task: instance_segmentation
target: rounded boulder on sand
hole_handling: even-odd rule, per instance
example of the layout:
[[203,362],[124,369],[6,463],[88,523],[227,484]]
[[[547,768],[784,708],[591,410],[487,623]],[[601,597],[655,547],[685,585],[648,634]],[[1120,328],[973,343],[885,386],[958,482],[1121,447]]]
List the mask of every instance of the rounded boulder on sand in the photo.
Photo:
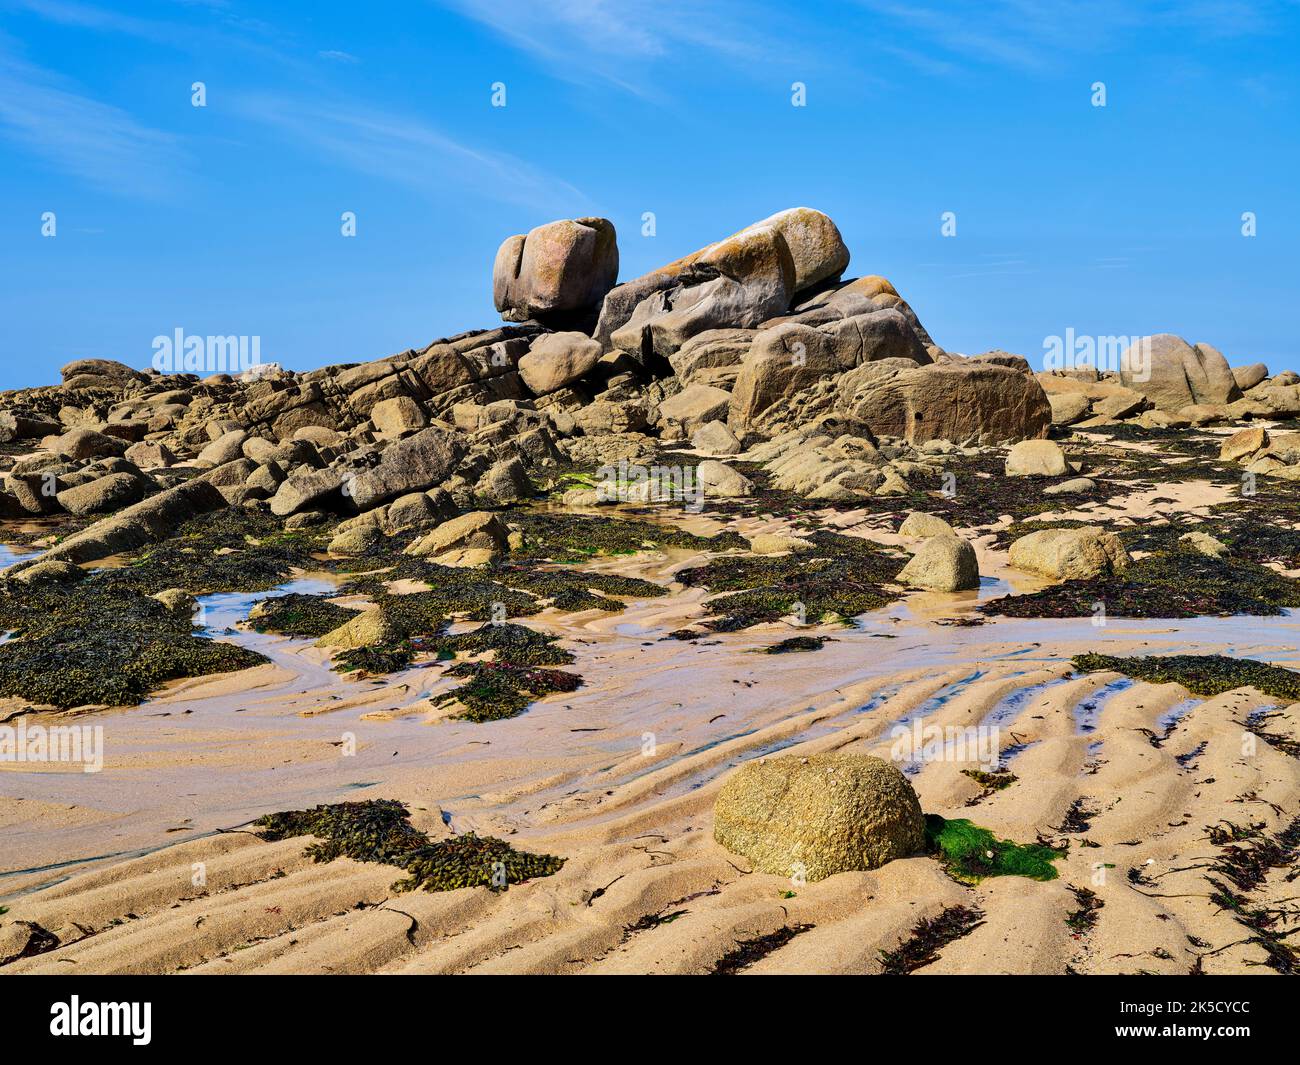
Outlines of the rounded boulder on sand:
[[745,763],[723,784],[714,806],[714,839],[728,850],[750,859],[757,870],[788,877],[800,872],[811,882],[844,871],[873,869],[895,859],[919,853],[924,845],[924,818],[914,789],[897,767],[881,758],[843,754],[818,754],[803,758],[792,756],[758,759]]

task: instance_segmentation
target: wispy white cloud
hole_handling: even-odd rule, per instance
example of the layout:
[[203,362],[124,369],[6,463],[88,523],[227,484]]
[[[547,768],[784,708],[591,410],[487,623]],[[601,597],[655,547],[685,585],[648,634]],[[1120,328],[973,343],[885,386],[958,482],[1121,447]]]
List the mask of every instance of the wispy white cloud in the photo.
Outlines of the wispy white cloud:
[[355,64],[360,61],[357,57],[345,51],[339,50],[332,49],[328,50],[322,50],[317,53],[320,58],[347,64]]
[[227,49],[257,55],[280,64],[298,63],[292,36],[263,20],[239,14],[222,0],[175,0],[178,6],[188,10],[188,16],[180,19],[142,17],[77,0],[0,0],[0,6],[25,13],[66,29],[125,36],[165,46],[189,53],[211,54],[215,49]]
[[882,31],[905,31],[913,41],[907,53],[897,53],[920,69],[937,72],[936,63],[948,62],[954,71],[966,66],[998,66],[1035,74],[1059,66],[1063,57],[1108,51],[1131,43],[1138,34],[1149,40],[1163,34],[1204,39],[1249,37],[1269,31],[1293,0],[1102,0],[958,0],[930,6],[898,0],[859,0],[859,5],[879,19]]
[[117,193],[148,198],[164,197],[171,192],[184,159],[173,137],[143,124],[122,109],[87,96],[75,84],[16,55],[0,37],[0,135],[58,169],[96,187]]
[[442,5],[490,29],[518,49],[535,57],[561,78],[580,84],[606,83],[641,96],[662,95],[657,73],[675,64],[699,68],[699,63],[722,63],[731,68],[764,71],[808,61],[796,42],[798,10],[785,13],[751,2],[742,4],[727,0],[706,4],[671,0],[440,0]]
[[339,165],[434,194],[453,187],[465,193],[497,201],[550,210],[576,212],[589,205],[586,196],[575,187],[510,154],[471,146],[416,118],[343,103],[330,103],[272,94],[247,94],[234,97],[231,105],[242,117],[269,125]]

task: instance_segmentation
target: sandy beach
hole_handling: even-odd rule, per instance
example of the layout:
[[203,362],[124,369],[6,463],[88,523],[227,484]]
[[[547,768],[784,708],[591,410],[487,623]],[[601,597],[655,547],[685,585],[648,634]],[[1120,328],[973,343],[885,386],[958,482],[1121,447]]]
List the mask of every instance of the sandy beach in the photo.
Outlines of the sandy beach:
[[[747,966],[747,972],[872,973],[920,921],[959,904],[980,912],[983,922],[920,971],[1009,973],[1258,972],[1264,952],[1208,893],[1206,876],[1219,854],[1207,831],[1224,821],[1279,830],[1298,806],[1300,763],[1265,743],[1242,750],[1250,713],[1277,707],[1271,729],[1300,729],[1299,711],[1246,688],[1200,699],[1180,687],[1073,670],[1072,655],[1229,654],[1294,666],[1299,622],[1288,617],[1130,620],[979,618],[974,609],[995,596],[1048,584],[1009,569],[991,534],[962,529],[980,544],[981,589],[965,594],[916,593],[845,626],[811,625],[806,632],[831,638],[817,654],[772,656],[753,653],[791,630],[782,623],[685,642],[664,637],[704,614],[701,591],[676,584],[674,574],[701,561],[698,553],[659,550],[593,564],[593,569],[645,578],[670,588],[668,597],[628,601],[622,613],[546,611],[530,621],[573,649],[583,688],[537,700],[522,716],[483,725],[451,720],[431,703],[449,684],[435,664],[421,664],[380,681],[342,678],[310,641],[250,632],[243,622],[257,595],[212,597],[207,620],[217,637],[257,648],[271,659],[266,666],[178,683],[136,708],[92,716],[111,736],[101,773],[6,768],[0,777],[5,949],[29,922],[58,937],[58,949],[8,962],[5,973],[709,972],[735,946],[791,927],[803,930]],[[804,884],[758,871],[713,840],[712,806],[727,772],[753,758],[847,752],[899,760],[900,735],[919,727],[954,735],[974,725],[995,729],[993,761],[1016,780],[991,794],[962,771],[982,765],[972,758],[925,758],[907,767],[925,813],[971,818],[1008,840],[1069,842],[1050,883],[1005,876],[962,885],[926,855]],[[341,858],[321,866],[304,855],[303,840],[262,841],[248,823],[267,811],[383,797],[409,803],[413,823],[436,838],[469,831],[567,859],[559,873],[492,892],[394,893],[394,869]],[[775,532],[780,520],[685,518],[694,531]],[[1070,927],[1082,887],[1104,908],[1094,928]],[[1262,903],[1290,897],[1285,870],[1274,872],[1255,895]],[[850,535],[872,535],[870,518],[848,510],[833,521]],[[280,590],[331,590],[329,575],[302,575]],[[1173,492],[1192,507],[1218,498],[1189,484]]]

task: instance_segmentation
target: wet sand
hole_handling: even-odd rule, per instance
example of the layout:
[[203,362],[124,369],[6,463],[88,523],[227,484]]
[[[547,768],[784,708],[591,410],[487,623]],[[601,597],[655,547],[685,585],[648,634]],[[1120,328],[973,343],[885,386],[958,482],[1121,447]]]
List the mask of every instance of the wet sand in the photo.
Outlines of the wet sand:
[[[0,770],[0,902],[10,907],[4,930],[28,920],[60,936],[60,949],[5,966],[9,972],[705,972],[738,941],[797,924],[814,925],[747,971],[871,972],[916,922],[960,901],[986,914],[981,928],[948,946],[926,972],[1187,972],[1199,953],[1206,972],[1256,971],[1262,952],[1208,896],[1203,867],[1213,853],[1205,829],[1223,819],[1279,827],[1300,793],[1300,762],[1265,745],[1243,755],[1244,715],[1273,702],[1247,690],[1193,700],[1182,687],[1071,673],[1072,654],[1223,653],[1296,664],[1300,618],[1204,618],[1185,621],[997,620],[953,626],[984,599],[1045,584],[1009,570],[987,535],[979,539],[982,590],[957,596],[921,592],[858,619],[857,628],[812,627],[802,631],[833,637],[815,654],[754,655],[794,630],[777,624],[685,643],[663,637],[702,615],[703,590],[676,586],[666,599],[631,600],[623,613],[540,614],[529,625],[562,637],[586,683],[574,693],[545,697],[517,718],[484,724],[448,720],[430,699],[451,686],[436,663],[373,682],[340,677],[310,641],[260,635],[237,626],[258,596],[209,596],[205,621],[217,637],[260,649],[272,662],[253,670],[181,683],[138,708],[93,716],[106,738],[102,773]],[[985,797],[954,758],[906,762],[925,811],[972,820],[1014,841],[1056,836],[1075,803],[1094,815],[1061,861],[1055,882],[998,877],[967,888],[923,856],[806,885],[756,872],[712,841],[711,805],[726,771],[754,756],[846,751],[898,757],[897,727],[996,726],[998,752],[1018,781]],[[429,834],[474,831],[568,859],[560,873],[503,891],[393,894],[394,867],[306,860],[301,838],[268,844],[240,827],[267,811],[377,796],[403,799]],[[701,558],[675,551],[608,560],[593,567],[671,584],[673,572]],[[1064,920],[1078,905],[1069,887],[1090,887],[1104,903],[1103,920],[1083,935]],[[321,577],[307,576],[282,590],[327,591]],[[1158,749],[1139,730],[1172,731]],[[681,910],[668,924],[641,920]],[[1267,892],[1287,895],[1280,873]],[[1293,728],[1300,706],[1283,710]]]

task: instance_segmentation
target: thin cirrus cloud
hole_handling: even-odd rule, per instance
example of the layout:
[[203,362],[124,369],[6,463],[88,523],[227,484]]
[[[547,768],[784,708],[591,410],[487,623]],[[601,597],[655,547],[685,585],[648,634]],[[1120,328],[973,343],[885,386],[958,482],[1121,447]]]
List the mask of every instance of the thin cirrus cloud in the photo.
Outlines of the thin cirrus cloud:
[[18,57],[0,39],[0,136],[63,172],[107,192],[150,199],[165,198],[174,191],[176,175],[183,168],[184,158],[173,136],[144,125],[122,109],[87,96],[65,78]]
[[801,56],[792,36],[794,25],[786,16],[756,3],[719,2],[706,5],[670,0],[550,0],[545,4],[530,0],[440,0],[443,6],[472,21],[478,22],[522,52],[532,55],[554,74],[576,84],[606,83],[638,96],[653,97],[663,95],[656,72],[670,64],[724,63],[733,67],[760,70],[799,63]]
[[441,194],[450,186],[490,200],[534,208],[575,211],[589,204],[586,196],[575,187],[510,154],[483,149],[462,143],[416,118],[342,103],[331,104],[265,94],[239,95],[231,104],[243,118],[268,125],[337,165],[399,183],[428,194]]
[[906,34],[912,41],[910,56],[916,66],[941,62],[968,67],[1001,67],[1032,75],[1058,69],[1062,57],[1111,50],[1140,33],[1148,35],[1167,33],[1200,38],[1242,38],[1269,32],[1292,0],[1039,0],[962,0],[931,6],[897,0],[857,0],[860,7],[877,19],[881,31],[891,35]]

